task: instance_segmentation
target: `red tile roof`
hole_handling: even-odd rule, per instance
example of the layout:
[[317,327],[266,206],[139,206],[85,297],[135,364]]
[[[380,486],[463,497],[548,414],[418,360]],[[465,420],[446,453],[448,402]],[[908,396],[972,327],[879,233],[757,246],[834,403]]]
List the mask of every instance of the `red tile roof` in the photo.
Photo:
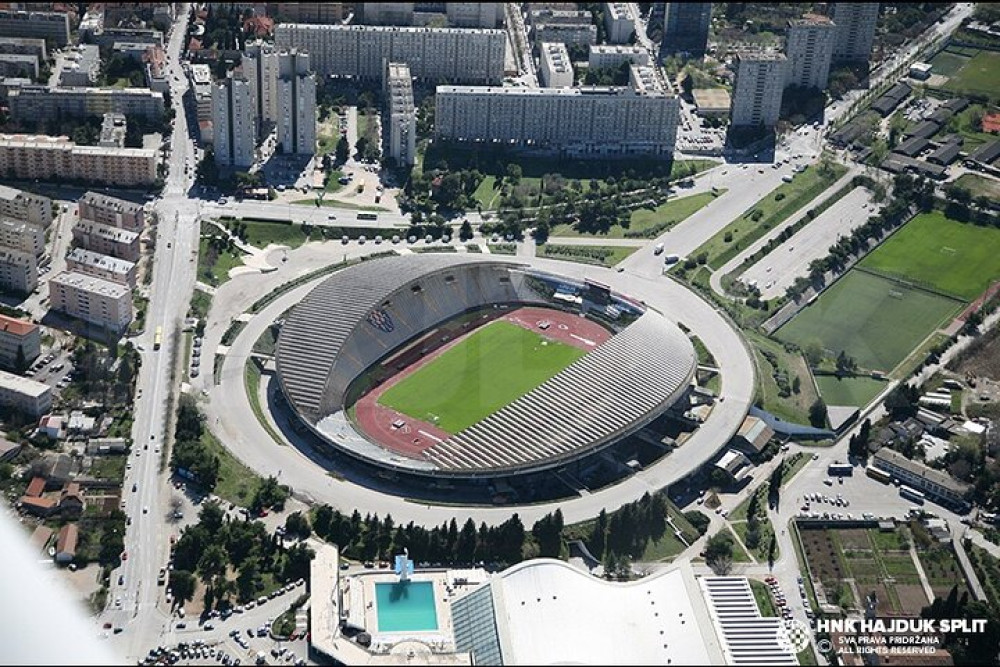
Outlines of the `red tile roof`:
[[22,496],[20,500],[21,504],[27,508],[49,510],[55,507],[56,503],[53,499],[40,497]]
[[29,484],[24,495],[31,497],[37,497],[41,495],[45,487],[45,479],[42,477],[34,477]]
[[18,336],[25,336],[38,328],[38,325],[29,321],[18,319],[3,315],[0,315],[0,331],[11,333]]
[[76,525],[71,523],[64,526],[59,532],[57,542],[56,553],[68,553],[75,554],[78,538],[78,529]]

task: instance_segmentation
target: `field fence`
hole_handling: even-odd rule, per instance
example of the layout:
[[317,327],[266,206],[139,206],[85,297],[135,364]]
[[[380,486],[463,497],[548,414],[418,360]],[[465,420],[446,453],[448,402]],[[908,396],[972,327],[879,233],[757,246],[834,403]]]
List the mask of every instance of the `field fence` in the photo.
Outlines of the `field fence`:
[[[959,296],[947,292],[926,281],[915,280],[902,274],[858,265],[855,269],[862,272],[889,280],[899,284],[904,287],[927,292],[965,304],[968,301]],[[904,298],[906,294],[892,289],[888,295],[893,298]]]

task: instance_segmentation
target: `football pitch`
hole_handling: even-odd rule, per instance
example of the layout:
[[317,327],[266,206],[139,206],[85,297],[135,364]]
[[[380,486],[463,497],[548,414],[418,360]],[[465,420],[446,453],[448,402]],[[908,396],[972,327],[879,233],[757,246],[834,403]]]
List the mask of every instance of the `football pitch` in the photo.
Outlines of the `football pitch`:
[[916,284],[924,284],[951,295],[970,301],[980,295],[992,282],[1000,277],[1000,229],[978,226],[945,218],[939,211],[918,215],[878,248],[859,263],[862,268],[891,275]]
[[382,394],[377,402],[407,415],[429,422],[450,433],[456,433],[478,422],[541,384],[587,353],[583,350],[546,339],[533,332],[499,319],[481,328],[424,366],[401,380]]
[[776,338],[804,347],[813,341],[819,341],[824,348],[835,355],[842,351],[854,358],[862,368],[889,372],[932,332],[958,313],[965,306],[962,302],[905,285],[896,281],[853,269],[776,332]]

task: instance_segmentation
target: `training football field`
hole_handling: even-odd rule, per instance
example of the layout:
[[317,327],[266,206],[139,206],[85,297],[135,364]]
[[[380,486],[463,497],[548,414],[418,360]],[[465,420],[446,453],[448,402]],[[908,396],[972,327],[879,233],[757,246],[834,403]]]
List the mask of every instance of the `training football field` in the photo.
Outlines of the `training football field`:
[[456,433],[474,424],[538,386],[584,355],[586,351],[561,343],[547,340],[533,332],[503,320],[498,320],[481,328],[384,392],[377,402],[407,415],[429,422],[450,433]]
[[812,341],[817,341],[835,355],[842,351],[854,358],[862,368],[889,372],[930,334],[960,312],[964,305],[960,301],[908,286],[896,281],[853,269],[775,333],[777,338],[805,347]]

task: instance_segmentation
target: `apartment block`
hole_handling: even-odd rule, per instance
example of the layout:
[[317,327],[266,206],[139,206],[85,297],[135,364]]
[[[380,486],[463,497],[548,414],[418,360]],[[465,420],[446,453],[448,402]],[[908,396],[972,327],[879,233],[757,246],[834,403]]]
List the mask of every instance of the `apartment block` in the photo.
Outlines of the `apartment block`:
[[384,83],[386,110],[384,119],[387,123],[386,134],[386,153],[400,165],[411,165],[415,163],[416,155],[416,113],[414,102],[411,74],[408,65],[400,63],[388,63]]
[[66,255],[67,270],[98,277],[111,282],[135,288],[137,273],[137,263],[98,253],[81,248],[74,248]]
[[111,112],[141,117],[150,120],[156,120],[162,117],[165,111],[163,94],[146,88],[127,88],[123,89],[82,87],[75,88],[36,86],[27,86],[9,92],[9,103],[11,118],[20,121],[47,121],[70,117],[100,117]]
[[313,69],[319,77],[334,76],[381,80],[385,61],[407,63],[415,79],[464,83],[501,83],[504,74],[506,34],[503,30],[339,25],[279,24],[275,29],[275,45],[282,50],[296,49],[309,53]]
[[502,27],[504,15],[503,3],[499,2],[465,3],[449,2],[445,4],[449,26],[461,28],[481,28],[490,29]]
[[281,22],[331,24],[342,22],[351,12],[355,3],[331,2],[274,2],[267,4],[267,15],[280,19]]
[[836,26],[827,16],[808,14],[799,19],[789,20],[786,33],[785,54],[787,58],[786,85],[823,90],[827,87],[834,48],[836,41]]
[[253,165],[256,145],[253,107],[249,82],[239,78],[228,77],[212,85],[212,112],[213,146],[216,163],[221,166],[241,168],[246,168]]
[[276,122],[278,116],[277,105],[277,59],[273,44],[261,41],[247,45],[244,50],[241,62],[244,77],[249,83],[254,112],[255,130],[258,137],[267,134]]
[[829,2],[830,17],[836,25],[836,39],[832,59],[834,63],[846,62],[855,63],[866,63],[870,58],[876,30],[879,10],[879,3],[853,2]]
[[518,88],[438,86],[436,93],[436,136],[440,139],[462,142],[483,142],[525,145],[566,156],[605,157],[638,155],[669,156],[673,153],[679,119],[679,105],[676,97],[659,92],[639,92],[630,88],[581,87],[575,88]]
[[616,2],[604,3],[604,18],[607,40],[611,44],[627,44],[635,31],[635,23],[626,3]]
[[136,232],[111,226],[88,220],[80,220],[73,228],[73,237],[75,246],[101,254],[108,255],[133,262],[138,262],[140,255],[140,235]]
[[97,222],[106,225],[141,233],[146,224],[146,214],[145,207],[141,204],[118,198],[94,191],[88,191],[78,200],[79,218]]
[[70,41],[70,25],[69,16],[66,12],[21,11],[10,9],[1,9],[0,14],[0,37],[12,37],[35,38],[46,40],[51,39],[57,47],[65,47]]
[[67,271],[54,276],[49,282],[50,308],[117,333],[125,331],[133,319],[132,291],[127,286],[111,282],[98,277],[71,271]]
[[663,34],[660,47],[660,59],[673,55],[701,58],[706,53],[711,17],[711,3],[693,2],[664,2]]
[[597,28],[594,24],[576,25],[545,23],[535,24],[533,31],[533,37],[535,45],[547,42],[559,42],[569,45],[593,45],[597,43]]
[[550,88],[572,87],[574,83],[574,73],[568,52],[564,44],[556,42],[547,42],[539,45],[539,75],[542,86]]
[[47,51],[46,44],[44,39],[36,38],[0,37],[0,54],[11,54],[34,55],[41,61],[47,60]]
[[414,24],[414,2],[366,2],[355,4],[358,19],[369,25],[396,26],[409,26]]
[[0,184],[0,216],[3,216],[33,223],[47,229],[53,219],[52,204],[51,199],[6,186]]
[[44,231],[42,227],[25,221],[0,216],[0,246],[5,247],[34,255],[35,257],[39,257],[44,253],[45,245]]
[[649,55],[646,49],[639,46],[615,45],[591,45],[588,60],[588,66],[590,70],[594,70],[619,67],[626,62],[642,66],[649,65]]
[[[537,3],[532,3],[532,9],[528,14],[529,22],[532,26],[536,26],[545,24],[550,25],[563,25],[586,26],[592,24],[592,16],[590,12],[585,10],[571,9],[534,8]],[[575,3],[564,3],[570,6],[575,6]]]
[[152,149],[124,148],[112,148],[96,146],[78,146],[64,137],[53,137],[42,135],[0,135],[0,172],[11,178],[106,183],[119,186],[150,185],[156,180],[156,151]]
[[37,79],[39,75],[39,61],[37,56],[26,54],[6,54],[0,53],[0,77],[9,78],[24,78]]
[[50,385],[4,371],[0,370],[0,406],[27,414],[33,417],[38,417],[50,411],[52,404],[52,390]]
[[100,134],[98,142],[98,146],[103,147],[124,148],[125,140],[127,132],[127,119],[123,114],[109,113],[103,116]]
[[738,54],[736,58],[736,78],[732,93],[730,115],[732,127],[773,127],[778,120],[786,77],[787,60],[784,54],[768,52]]
[[147,28],[104,28],[93,35],[92,42],[102,48],[111,48],[117,42],[143,43],[163,47],[164,43],[163,34],[160,30]]
[[21,294],[30,294],[37,287],[38,279],[37,261],[34,254],[0,246],[0,290]]
[[[191,83],[190,89],[193,96],[196,110],[196,115],[199,125],[199,129],[212,122],[213,114],[213,85],[210,67],[206,64],[192,64],[189,69],[189,79]],[[212,140],[201,134],[201,141]]]
[[901,483],[916,489],[935,499],[951,505],[961,505],[973,490],[972,485],[956,479],[944,471],[931,468],[919,462],[909,459],[902,454],[891,449],[884,447],[874,454],[872,462],[874,466],[898,478]]
[[[31,365],[40,354],[41,338],[41,327],[29,321],[0,315],[0,366],[15,371],[19,371]],[[17,368],[20,362],[22,368]]]
[[98,46],[89,44],[80,44],[69,48],[58,57],[56,66],[57,72],[57,85],[61,87],[93,87],[97,85],[101,62],[99,48]]
[[316,76],[311,70],[311,60],[309,54],[294,49],[287,52],[281,52],[275,55],[277,117],[275,121],[277,134],[276,139],[279,152],[290,154],[311,154],[315,152],[316,140]]

